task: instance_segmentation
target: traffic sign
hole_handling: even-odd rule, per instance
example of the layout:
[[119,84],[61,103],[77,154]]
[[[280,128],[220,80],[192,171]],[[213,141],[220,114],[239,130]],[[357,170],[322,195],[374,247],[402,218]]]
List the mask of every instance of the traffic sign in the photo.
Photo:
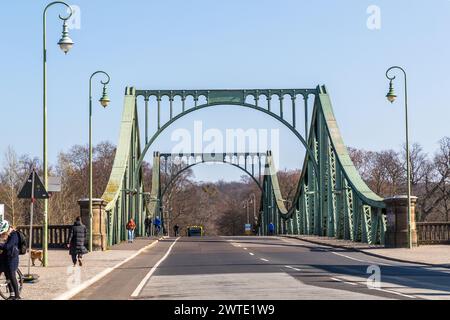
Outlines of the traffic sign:
[[245,233],[246,235],[250,235],[252,232],[252,225],[250,224],[245,224]]
[[0,221],[3,221],[4,219],[4,204],[0,204]]
[[[29,177],[26,181],[18,196],[19,199],[49,199],[49,195],[44,186],[38,175],[36,173],[34,168]],[[34,185],[33,187],[33,183],[34,181]]]
[[48,177],[48,192],[51,193],[61,192],[61,177]]

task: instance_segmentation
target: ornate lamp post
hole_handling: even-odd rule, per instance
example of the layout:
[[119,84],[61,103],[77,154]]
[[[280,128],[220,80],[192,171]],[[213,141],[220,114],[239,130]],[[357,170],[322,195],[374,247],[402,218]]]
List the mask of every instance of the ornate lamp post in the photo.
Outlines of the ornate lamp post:
[[405,110],[405,116],[406,138],[406,150],[407,172],[407,192],[408,210],[407,214],[408,236],[408,247],[411,248],[413,247],[412,241],[411,220],[411,164],[409,144],[409,133],[408,110],[408,104],[407,81],[407,76],[406,71],[402,68],[398,66],[394,66],[389,68],[386,72],[386,76],[389,81],[390,79],[389,91],[386,97],[390,103],[395,103],[397,96],[394,91],[393,82],[396,78],[395,76],[390,76],[391,71],[395,69],[399,70],[403,73],[404,77],[404,90],[405,98],[404,96]]
[[106,72],[102,71],[97,71],[91,75],[89,82],[89,251],[93,251],[93,226],[92,228],[93,220],[93,211],[92,206],[93,200],[93,164],[92,166],[93,158],[92,135],[92,79],[98,74],[102,74],[107,77],[107,81],[100,81],[103,86],[103,92],[102,96],[99,101],[101,105],[105,108],[109,105],[110,101],[107,92],[107,85],[110,81],[110,76]]
[[253,192],[250,197],[249,203],[252,204],[253,204],[253,214],[255,222],[257,220],[256,211],[256,196]]
[[[60,1],[55,1],[46,6],[43,13],[43,157],[44,185],[47,190],[48,186],[48,170],[47,147],[47,59],[46,36],[46,19],[47,11],[51,6],[59,4],[66,6],[70,10],[70,14],[66,17],[58,16],[63,22],[63,29],[62,36],[58,43],[62,51],[67,54],[73,46],[73,42],[69,36],[67,24],[67,20],[72,16],[73,12],[71,7],[67,3]],[[42,245],[43,249],[43,266],[48,266],[48,201],[46,198],[44,201],[43,241]]]

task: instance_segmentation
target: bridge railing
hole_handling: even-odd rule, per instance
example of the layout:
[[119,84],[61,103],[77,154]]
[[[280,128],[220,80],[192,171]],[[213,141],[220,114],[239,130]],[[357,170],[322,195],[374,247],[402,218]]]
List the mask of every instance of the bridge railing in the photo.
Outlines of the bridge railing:
[[[49,241],[48,248],[58,249],[65,248],[67,243],[67,239],[72,225],[52,225],[48,227],[48,237]],[[33,230],[32,245],[33,248],[42,248],[43,236],[43,226],[33,226]],[[29,237],[30,226],[20,226],[16,229],[22,232],[28,237]]]
[[421,222],[416,224],[418,235],[419,245],[442,244],[450,244],[450,222]]

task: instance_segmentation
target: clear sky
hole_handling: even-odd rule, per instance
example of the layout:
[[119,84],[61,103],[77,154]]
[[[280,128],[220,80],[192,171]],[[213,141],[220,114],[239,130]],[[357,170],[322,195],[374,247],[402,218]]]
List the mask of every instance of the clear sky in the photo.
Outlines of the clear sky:
[[[56,45],[61,33],[61,24],[57,16],[65,11],[60,7],[51,8],[48,15],[48,91],[49,151],[50,161],[55,162],[57,153],[75,144],[86,144],[88,139],[88,80],[91,73],[99,69],[109,72],[112,78],[110,89],[111,106],[105,111],[97,104],[94,111],[94,143],[106,140],[117,143],[125,86],[131,86],[144,89],[249,88],[302,88],[325,84],[331,96],[336,116],[346,145],[373,150],[392,148],[399,149],[404,139],[403,114],[403,98],[393,105],[388,104],[385,98],[388,86],[384,71],[391,65],[398,64],[407,69],[409,81],[411,140],[422,144],[427,152],[434,152],[438,139],[450,134],[450,111],[448,99],[450,84],[450,1],[446,0],[368,0],[291,0],[229,0],[225,1],[187,0],[146,1],[75,0],[71,3],[81,8],[80,30],[71,30],[71,36],[76,43],[72,51],[65,57]],[[42,10],[49,1],[35,0],[1,1],[0,8],[0,87],[2,128],[0,138],[0,153],[11,144],[18,152],[42,157]],[[267,116],[253,111],[221,107],[191,114],[170,129],[193,128],[193,120],[202,120],[205,128],[280,128],[280,167],[301,168],[304,151],[292,134]],[[242,173],[231,168],[217,172],[208,167],[195,171],[198,180],[235,179]],[[370,30],[366,23],[371,14],[366,11],[372,4],[380,8],[380,29]],[[154,148],[161,151],[171,151],[170,130],[161,136]],[[100,84],[94,85],[95,99],[100,96]],[[396,82],[398,95],[402,95],[402,82]]]

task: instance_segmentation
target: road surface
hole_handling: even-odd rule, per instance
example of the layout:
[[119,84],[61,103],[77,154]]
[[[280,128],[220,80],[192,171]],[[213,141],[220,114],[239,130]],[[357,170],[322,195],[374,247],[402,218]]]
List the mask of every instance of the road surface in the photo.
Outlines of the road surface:
[[166,299],[195,300],[200,299],[249,300],[356,299],[361,300],[372,299],[450,299],[450,269],[395,262],[366,255],[362,253],[307,243],[300,240],[274,237],[222,237],[184,238],[166,238],[72,298],[77,300],[116,299]]

